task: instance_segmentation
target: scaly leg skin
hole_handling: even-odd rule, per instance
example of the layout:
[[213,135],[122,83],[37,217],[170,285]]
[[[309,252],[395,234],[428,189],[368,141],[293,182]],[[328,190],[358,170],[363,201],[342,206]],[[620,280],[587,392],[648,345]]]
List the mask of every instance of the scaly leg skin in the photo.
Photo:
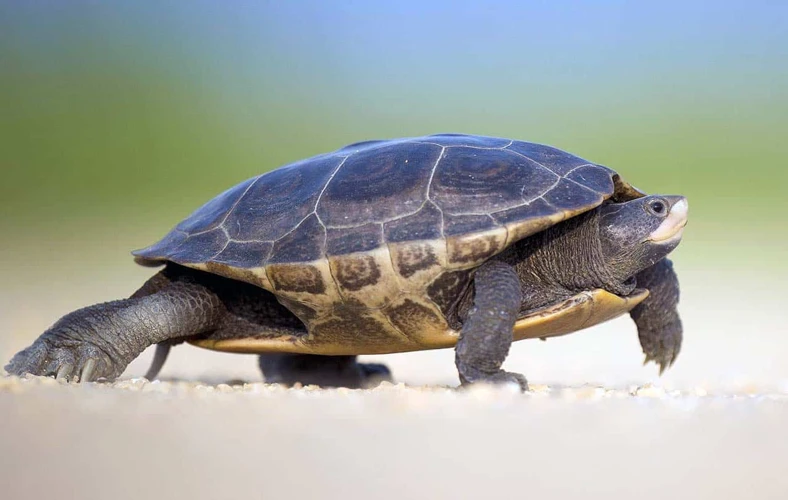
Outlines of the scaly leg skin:
[[641,272],[636,276],[638,288],[647,288],[650,292],[649,297],[633,309],[630,314],[637,326],[640,343],[646,357],[644,363],[651,361],[655,362],[660,368],[660,375],[675,362],[681,348],[683,332],[682,325],[677,309],[679,301],[679,285],[677,276],[673,269],[671,261],[665,258]]
[[392,382],[391,372],[384,364],[361,364],[356,362],[356,356],[327,356],[300,354],[264,354],[259,356],[259,365],[263,373],[266,383],[283,384],[289,386],[299,383],[303,385],[318,385],[322,387],[369,388],[376,386],[384,381]]
[[138,293],[128,299],[90,306],[66,315],[40,336],[31,346],[16,354],[5,368],[8,373],[18,375],[29,373],[34,375],[55,376],[59,379],[79,378],[81,382],[102,379],[115,379],[122,373],[128,364],[150,345],[170,339],[194,335],[208,331],[215,327],[227,312],[221,300],[209,289],[189,280],[170,282],[166,270],[153,277],[140,291],[150,288],[158,290],[152,293]]
[[492,383],[496,384],[515,383],[524,391],[528,391],[528,383],[523,375],[502,371],[501,367],[509,351],[513,338],[513,329],[521,305],[522,295],[520,281],[513,267],[501,261],[491,261],[482,265],[475,273],[475,294],[473,307],[469,310],[461,330],[455,353],[455,360],[462,385],[477,383]]

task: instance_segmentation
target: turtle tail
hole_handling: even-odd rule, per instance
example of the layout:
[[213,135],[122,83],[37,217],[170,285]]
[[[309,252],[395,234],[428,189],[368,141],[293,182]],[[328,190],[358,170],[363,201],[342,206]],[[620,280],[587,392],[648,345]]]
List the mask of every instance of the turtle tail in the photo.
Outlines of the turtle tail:
[[144,377],[148,380],[151,381],[156,378],[165,363],[170,351],[172,344],[167,342],[163,342],[156,345],[156,347],[153,360],[149,368]]

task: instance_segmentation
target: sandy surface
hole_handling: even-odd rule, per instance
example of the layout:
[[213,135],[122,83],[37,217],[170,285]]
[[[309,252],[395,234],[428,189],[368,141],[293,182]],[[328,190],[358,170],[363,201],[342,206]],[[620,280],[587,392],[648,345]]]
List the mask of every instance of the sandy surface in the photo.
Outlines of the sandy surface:
[[[494,494],[506,498],[788,498],[788,476],[784,472],[788,454],[788,315],[780,292],[785,280],[778,276],[752,278],[678,269],[683,279],[684,348],[675,367],[660,379],[652,365],[644,368],[633,324],[625,317],[579,334],[545,342],[532,341],[516,343],[505,368],[527,374],[535,392],[523,395],[506,389],[453,390],[457,381],[451,350],[373,357],[391,365],[398,383],[369,391],[288,389],[262,384],[252,356],[225,355],[186,346],[175,349],[159,383],[141,380],[152,352],[145,352],[115,384],[68,385],[41,378],[0,377],[0,498],[208,498],[485,498]],[[138,275],[104,281],[87,274],[80,281],[17,287],[13,293],[0,291],[0,332],[0,356],[4,362],[62,314],[79,306],[127,294]]]
[[551,388],[536,385],[532,394],[523,395],[507,389],[480,388],[461,392],[445,388],[412,388],[391,384],[369,391],[290,389],[256,383],[229,386],[128,380],[112,385],[67,386],[48,379],[0,379],[0,411],[3,416],[2,463],[4,498],[46,498],[53,495],[78,498],[334,498],[486,498],[493,494],[506,498],[785,498],[788,482],[785,471],[788,399],[785,394],[710,394],[705,391],[670,392],[654,387],[608,389],[599,387]]

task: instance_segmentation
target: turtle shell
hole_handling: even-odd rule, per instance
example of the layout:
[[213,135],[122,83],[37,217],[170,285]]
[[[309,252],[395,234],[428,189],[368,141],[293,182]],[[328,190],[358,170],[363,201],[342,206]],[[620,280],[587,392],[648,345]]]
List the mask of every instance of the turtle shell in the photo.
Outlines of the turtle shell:
[[493,137],[444,134],[413,138],[363,142],[285,166],[245,181],[221,194],[190,215],[160,241],[133,254],[141,265],[155,265],[168,261],[255,284],[275,293],[280,301],[305,322],[311,334],[323,328],[332,346],[359,341],[349,329],[366,332],[368,347],[364,352],[390,352],[393,337],[402,344],[425,346],[433,332],[449,330],[443,313],[458,295],[474,268],[514,243],[563,220],[592,209],[611,197],[621,201],[644,196],[610,169],[549,146]]

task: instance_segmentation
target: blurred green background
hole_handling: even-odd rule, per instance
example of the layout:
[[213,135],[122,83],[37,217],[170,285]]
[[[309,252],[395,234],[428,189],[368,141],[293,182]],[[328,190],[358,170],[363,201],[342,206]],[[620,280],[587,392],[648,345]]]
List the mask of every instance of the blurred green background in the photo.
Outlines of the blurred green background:
[[[5,312],[36,311],[33,327],[21,320],[8,326],[26,339],[73,306],[133,290],[148,271],[134,269],[128,251],[151,244],[195,208],[228,187],[277,166],[361,140],[449,132],[494,135],[550,144],[614,168],[645,191],[685,194],[691,203],[690,225],[675,258],[686,268],[704,265],[713,275],[762,275],[782,267],[788,239],[785,228],[788,143],[788,3],[763,1],[666,2],[470,2],[402,0],[390,3],[354,1],[231,2],[0,2],[0,248]],[[66,290],[70,298],[47,313],[34,302],[51,303]]]
[[[548,143],[620,170],[631,182],[648,191],[686,193],[694,211],[685,246],[716,246],[715,254],[739,256],[741,248],[781,228],[786,206],[786,120],[788,113],[788,6],[778,2],[664,2],[646,7],[619,2],[577,3],[480,3],[407,1],[385,6],[374,2],[186,2],[52,2],[3,2],[0,11],[0,163],[3,173],[0,228],[5,242],[72,240],[85,231],[137,232],[136,245],[146,245],[203,202],[237,182],[280,165],[360,140],[443,132],[478,133]],[[770,253],[764,240],[755,249]]]

